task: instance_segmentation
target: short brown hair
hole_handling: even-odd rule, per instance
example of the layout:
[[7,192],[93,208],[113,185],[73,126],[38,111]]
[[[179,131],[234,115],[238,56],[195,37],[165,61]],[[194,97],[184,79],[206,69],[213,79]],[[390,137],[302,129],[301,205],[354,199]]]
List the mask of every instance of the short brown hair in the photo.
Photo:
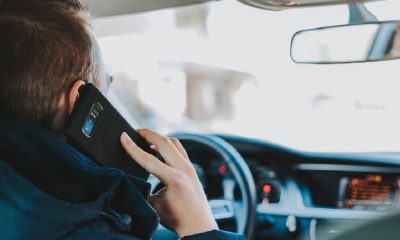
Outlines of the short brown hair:
[[93,62],[93,38],[88,28],[88,23],[83,15],[85,8],[76,0],[0,0],[0,110],[48,129],[50,128],[58,107],[58,101],[63,92],[67,91],[75,81],[81,79],[93,81],[96,66]]

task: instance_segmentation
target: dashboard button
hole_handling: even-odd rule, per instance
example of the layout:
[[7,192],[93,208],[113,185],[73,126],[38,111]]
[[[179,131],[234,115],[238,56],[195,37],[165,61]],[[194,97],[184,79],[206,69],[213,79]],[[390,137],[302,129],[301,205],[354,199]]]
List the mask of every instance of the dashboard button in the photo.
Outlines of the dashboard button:
[[295,216],[291,215],[287,217],[286,222],[286,227],[289,232],[293,234],[294,233],[296,233],[298,228],[297,224],[297,220]]

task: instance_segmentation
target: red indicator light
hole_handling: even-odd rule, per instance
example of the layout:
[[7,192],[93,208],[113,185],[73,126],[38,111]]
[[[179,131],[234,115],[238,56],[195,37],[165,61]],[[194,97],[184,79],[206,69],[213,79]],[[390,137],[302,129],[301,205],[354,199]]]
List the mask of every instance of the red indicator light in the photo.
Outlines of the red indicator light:
[[218,169],[218,172],[221,174],[225,174],[227,170],[225,165],[221,165]]
[[272,190],[272,186],[267,184],[265,185],[263,185],[262,189],[263,193],[270,193]]

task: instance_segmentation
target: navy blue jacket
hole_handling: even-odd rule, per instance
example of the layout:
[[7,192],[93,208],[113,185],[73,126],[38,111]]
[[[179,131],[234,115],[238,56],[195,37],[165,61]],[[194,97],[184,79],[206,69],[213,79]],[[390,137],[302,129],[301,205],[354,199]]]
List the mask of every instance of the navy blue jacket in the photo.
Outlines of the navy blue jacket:
[[[10,117],[0,112],[0,239],[8,240],[27,239],[126,239],[134,240],[141,239],[150,239],[159,224],[159,217],[146,201],[150,187],[148,183],[141,179],[128,175],[117,169],[100,167],[78,151],[50,132],[43,130]],[[244,236],[221,231],[212,231],[206,233],[185,237],[184,240],[203,240],[207,239],[222,240],[243,240]]]

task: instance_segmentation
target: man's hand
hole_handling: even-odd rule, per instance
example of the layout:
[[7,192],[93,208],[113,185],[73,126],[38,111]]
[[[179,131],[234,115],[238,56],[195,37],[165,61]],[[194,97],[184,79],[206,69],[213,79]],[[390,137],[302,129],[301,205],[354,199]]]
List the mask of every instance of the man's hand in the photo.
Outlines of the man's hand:
[[144,129],[138,131],[152,146],[155,150],[159,152],[165,161],[165,164],[155,157],[145,152],[136,145],[126,133],[121,134],[121,142],[124,148],[131,157],[136,160],[139,165],[158,178],[165,184],[164,188],[154,195],[150,196],[149,202],[160,216],[163,225],[175,231],[181,238],[187,236],[213,230],[218,228],[210,209],[202,186],[184,148],[178,140],[164,137],[150,130]]

